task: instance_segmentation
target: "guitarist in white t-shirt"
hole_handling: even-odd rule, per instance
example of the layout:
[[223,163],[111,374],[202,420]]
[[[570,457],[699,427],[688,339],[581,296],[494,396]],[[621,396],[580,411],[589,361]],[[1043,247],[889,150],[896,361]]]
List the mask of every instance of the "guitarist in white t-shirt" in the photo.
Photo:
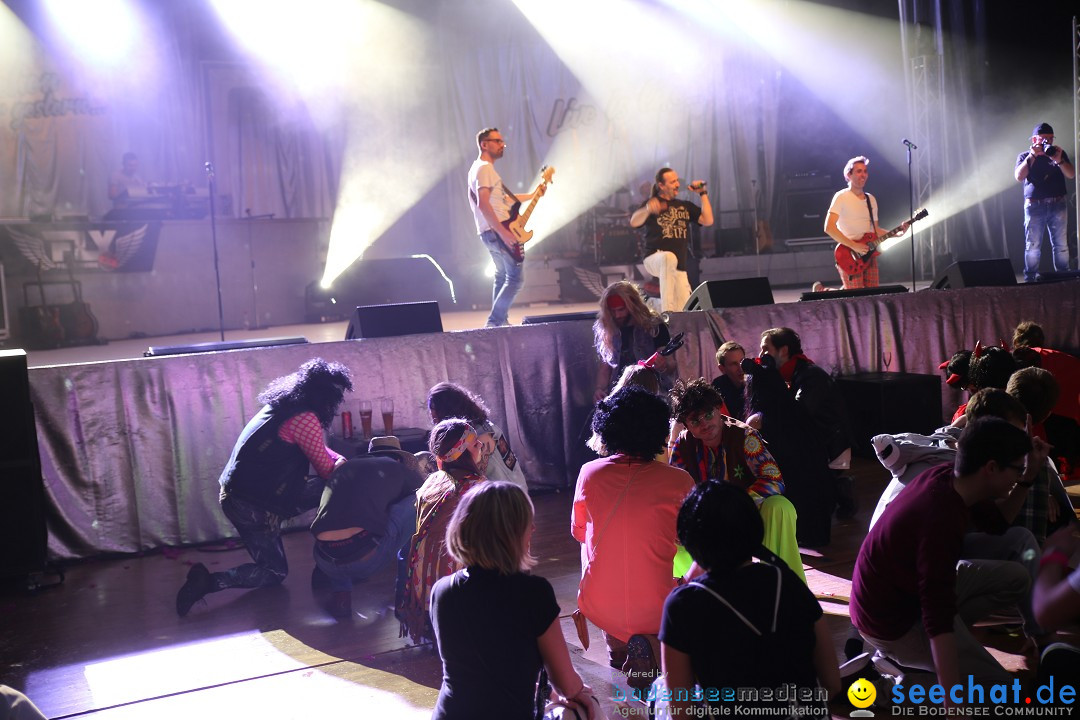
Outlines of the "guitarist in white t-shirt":
[[[509,325],[508,313],[514,299],[524,282],[524,270],[517,238],[502,222],[509,219],[515,202],[531,200],[535,193],[516,197],[506,189],[494,167],[494,162],[503,156],[506,144],[497,128],[486,128],[477,133],[478,156],[470,168],[468,179],[469,199],[478,233],[490,253],[495,266],[492,310],[487,319],[486,328]],[[546,186],[542,184],[536,191],[542,194]]]
[[[890,233],[879,226],[877,200],[864,190],[868,177],[869,158],[858,156],[847,161],[843,174],[848,183],[848,188],[835,193],[829,208],[824,229],[828,236],[860,257],[876,249],[875,239]],[[852,274],[837,266],[844,289],[876,287],[880,284],[876,257],[869,257],[863,269],[859,272]],[[901,234],[910,223],[906,222],[898,230]]]

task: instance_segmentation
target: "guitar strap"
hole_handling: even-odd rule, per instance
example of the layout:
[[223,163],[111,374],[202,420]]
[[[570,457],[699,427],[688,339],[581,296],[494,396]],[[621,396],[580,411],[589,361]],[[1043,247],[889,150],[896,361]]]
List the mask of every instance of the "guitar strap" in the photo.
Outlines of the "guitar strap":
[[871,222],[872,231],[875,237],[878,235],[877,230],[876,221],[873,212],[871,201],[871,196],[869,193],[865,193],[865,199],[867,206]]

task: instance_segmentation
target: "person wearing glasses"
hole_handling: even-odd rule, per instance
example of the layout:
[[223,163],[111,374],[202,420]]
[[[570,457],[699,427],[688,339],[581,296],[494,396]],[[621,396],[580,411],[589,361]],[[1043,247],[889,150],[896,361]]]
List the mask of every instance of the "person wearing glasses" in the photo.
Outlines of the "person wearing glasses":
[[672,414],[684,427],[671,447],[670,465],[686,470],[698,485],[710,481],[731,483],[747,490],[760,511],[765,529],[764,545],[787,564],[789,568],[805,582],[804,574],[796,536],[797,513],[791,502],[783,496],[784,482],[778,465],[759,433],[747,424],[722,414],[723,398],[711,384],[700,378],[690,382],[678,380],[670,394]]
[[524,281],[524,265],[511,253],[517,243],[516,238],[502,223],[510,218],[512,206],[518,201],[523,202],[530,200],[538,193],[543,194],[545,185],[541,184],[533,194],[515,196],[507,190],[494,166],[495,161],[503,157],[507,145],[497,128],[489,127],[479,131],[476,137],[479,153],[468,173],[468,195],[478,234],[490,254],[495,267],[492,309],[486,321],[486,327],[508,326],[508,312]]
[[715,221],[704,181],[689,182],[688,189],[700,197],[700,206],[693,202],[677,199],[681,182],[675,169],[664,167],[657,172],[651,194],[644,204],[632,213],[629,223],[634,228],[645,227],[645,268],[659,279],[662,312],[681,312],[691,294],[687,271],[687,260],[692,224],[708,227]]
[[948,689],[955,685],[1011,683],[1012,677],[969,631],[975,622],[996,611],[1022,603],[1029,597],[1031,583],[1028,571],[1017,561],[962,558],[968,526],[985,518],[978,506],[1006,495],[1015,485],[1032,483],[1032,470],[1043,466],[1048,448],[1045,443],[1033,442],[1027,432],[1001,417],[980,417],[969,421],[959,438],[954,462],[937,465],[913,478],[882,515],[860,546],[853,576],[850,601],[851,621],[869,644],[900,665],[936,673],[938,684]]
[[1041,245],[1044,235],[1049,233],[1052,247],[1054,272],[1064,272],[1069,270],[1069,252],[1067,242],[1068,209],[1066,179],[1075,179],[1075,168],[1064,149],[1054,144],[1054,132],[1052,126],[1044,122],[1034,127],[1029,149],[1018,155],[1014,173],[1015,180],[1023,184],[1024,192],[1025,261],[1024,278],[1027,283],[1037,280],[1041,255]]

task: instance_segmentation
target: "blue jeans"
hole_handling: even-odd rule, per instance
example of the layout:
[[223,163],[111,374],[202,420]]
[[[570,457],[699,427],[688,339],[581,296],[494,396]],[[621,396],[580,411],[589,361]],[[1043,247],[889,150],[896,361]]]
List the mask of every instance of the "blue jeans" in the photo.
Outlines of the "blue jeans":
[[1069,255],[1067,233],[1067,221],[1068,211],[1067,198],[1062,198],[1051,202],[1025,203],[1025,258],[1024,277],[1025,281],[1034,281],[1038,273],[1041,255],[1041,244],[1045,233],[1049,231],[1053,254],[1053,266],[1055,271],[1060,272],[1069,270]]
[[495,265],[495,273],[493,289],[493,306],[486,323],[489,327],[509,325],[508,314],[515,297],[524,283],[524,265],[516,262],[510,255],[504,243],[495,231],[489,229],[479,236],[487,248]]
[[[390,562],[398,559],[399,551],[409,542],[416,528],[416,499],[414,494],[408,493],[401,499],[389,506],[387,528],[376,549],[364,558],[339,565],[319,551],[317,543],[313,551],[315,563],[330,579],[332,591],[350,591],[353,582],[366,580]],[[400,562],[398,572],[402,571]]]

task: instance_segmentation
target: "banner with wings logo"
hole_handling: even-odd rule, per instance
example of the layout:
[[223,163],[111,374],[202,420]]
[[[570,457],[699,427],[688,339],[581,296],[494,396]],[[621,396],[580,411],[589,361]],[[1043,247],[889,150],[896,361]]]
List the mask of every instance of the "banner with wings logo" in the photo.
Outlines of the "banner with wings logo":
[[40,224],[28,223],[0,225],[0,256],[9,267],[9,273],[18,274],[55,270],[66,272],[70,269],[79,272],[148,272],[152,270],[161,228],[161,222],[145,222],[99,223],[82,222]]

